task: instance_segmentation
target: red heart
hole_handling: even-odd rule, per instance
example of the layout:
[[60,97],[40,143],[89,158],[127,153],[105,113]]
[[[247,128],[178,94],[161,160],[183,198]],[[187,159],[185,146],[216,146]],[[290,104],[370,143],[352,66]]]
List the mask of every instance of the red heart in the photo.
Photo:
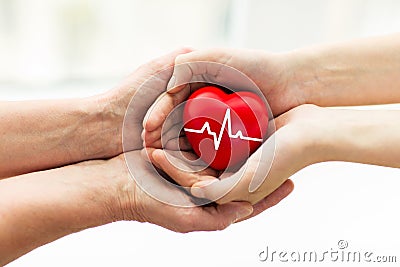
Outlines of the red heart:
[[254,93],[245,91],[228,94],[216,87],[212,86],[207,86],[198,90],[191,95],[185,105],[183,117],[184,129],[186,135],[196,154],[205,162],[215,169],[220,170],[236,166],[246,160],[262,143],[263,138],[266,136],[268,124],[268,114],[267,109],[262,99]]

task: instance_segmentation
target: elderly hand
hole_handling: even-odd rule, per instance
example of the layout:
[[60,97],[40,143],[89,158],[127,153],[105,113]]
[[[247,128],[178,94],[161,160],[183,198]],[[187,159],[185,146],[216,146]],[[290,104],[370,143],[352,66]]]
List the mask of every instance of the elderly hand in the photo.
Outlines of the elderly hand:
[[124,82],[119,87],[100,96],[98,102],[105,106],[106,114],[112,115],[119,121],[123,120],[123,128],[121,132],[123,143],[121,144],[124,152],[125,162],[121,161],[122,155],[110,161],[118,162],[118,167],[112,168],[122,172],[114,177],[123,177],[124,181],[120,191],[123,195],[120,201],[123,217],[127,219],[151,222],[175,231],[184,232],[199,230],[217,230],[222,229],[234,222],[253,216],[274,205],[292,191],[293,184],[287,183],[269,197],[253,206],[246,202],[237,202],[227,203],[223,205],[197,206],[193,198],[163,179],[150,163],[143,160],[139,153],[143,146],[140,134],[143,129],[143,122],[146,112],[156,99],[166,90],[167,84],[171,77],[176,56],[189,52],[187,49],[182,49],[152,61],[142,66]]

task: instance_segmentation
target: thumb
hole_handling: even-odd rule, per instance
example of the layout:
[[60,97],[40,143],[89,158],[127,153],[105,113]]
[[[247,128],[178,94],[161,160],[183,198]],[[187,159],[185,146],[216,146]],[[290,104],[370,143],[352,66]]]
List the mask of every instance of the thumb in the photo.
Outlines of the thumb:
[[[215,83],[217,77],[220,73],[223,66],[225,62],[226,53],[222,53],[218,50],[199,50],[177,56],[175,60],[175,64],[173,73],[169,82],[167,86],[167,91],[170,93],[176,93],[180,91],[185,85],[189,83],[202,82],[208,82]],[[197,75],[199,79],[196,80]]]

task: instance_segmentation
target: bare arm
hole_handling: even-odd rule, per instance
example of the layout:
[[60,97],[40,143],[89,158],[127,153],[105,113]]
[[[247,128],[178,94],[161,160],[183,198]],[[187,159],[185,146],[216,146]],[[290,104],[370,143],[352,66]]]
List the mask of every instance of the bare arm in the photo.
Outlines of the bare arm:
[[[47,169],[91,159],[111,158],[122,153],[122,126],[125,113],[132,98],[135,94],[141,101],[135,106],[134,113],[135,119],[131,120],[132,124],[129,132],[130,150],[138,149],[143,145],[140,136],[142,121],[147,109],[165,89],[168,77],[162,77],[141,90],[143,83],[161,71],[171,69],[176,55],[188,52],[188,49],[183,48],[170,53],[141,66],[113,89],[103,94],[87,98],[77,99],[13,102],[0,102],[0,178],[8,177],[39,170]],[[166,75],[173,70],[162,72]]]
[[118,194],[114,191],[118,184],[118,180],[107,179],[107,175],[101,173],[107,171],[105,162],[94,162],[86,165],[70,166],[52,170],[22,175],[0,181],[0,266],[8,263],[35,248],[64,236],[87,228],[101,225],[112,221],[114,212],[111,208]]
[[324,106],[341,106],[358,105],[400,103],[400,33],[385,36],[361,39],[342,43],[327,45],[320,45],[294,51],[284,55],[288,68],[288,86],[295,92],[302,91],[304,96],[304,102]]
[[[228,68],[232,67],[244,73],[257,85],[266,98],[275,117],[302,104],[313,104],[321,106],[340,106],[400,103],[400,33],[386,36],[361,39],[337,44],[319,45],[278,54],[273,54],[258,50],[230,49],[216,49],[200,50],[177,56],[173,74],[169,86],[169,92],[162,97],[150,114],[144,125],[147,132],[159,131],[166,117],[174,107],[186,100],[192,91],[189,86],[181,86],[189,83],[195,78],[202,75],[212,82],[229,87],[238,87],[243,90],[249,89],[236,84],[232,85],[233,78]],[[145,135],[146,143],[150,147],[161,136]],[[238,81],[246,84],[241,77]]]
[[[293,185],[290,181],[253,207],[248,202],[235,202],[222,205],[202,207],[195,206],[187,207],[174,206],[159,201],[142,190],[130,175],[126,166],[124,154],[109,160],[91,161],[50,170],[27,174],[7,179],[0,180],[0,266],[5,264],[38,247],[69,234],[93,227],[119,220],[133,220],[141,222],[149,222],[177,232],[222,230],[234,222],[254,216],[268,208],[275,205],[292,191]],[[148,171],[149,163],[143,161],[140,151],[132,151],[129,158],[135,160],[135,166],[142,169],[143,178],[154,184],[155,180],[159,181],[159,177]],[[191,198],[179,189],[165,183],[159,183],[161,191],[185,202],[190,202]]]
[[[187,51],[183,49],[174,52],[142,66],[119,87],[95,100],[89,99],[57,101],[7,102],[0,103],[0,133],[3,138],[0,142],[2,154],[0,158],[0,177],[12,176],[37,169],[53,167],[91,158],[109,157],[122,151],[121,136],[122,119],[132,95],[139,95],[141,102],[135,107],[128,138],[131,151],[108,160],[91,161],[44,171],[31,173],[0,180],[0,265],[5,264],[37,247],[71,233],[117,220],[133,220],[153,223],[178,232],[220,230],[237,221],[249,218],[276,204],[290,193],[294,185],[289,181],[253,207],[248,202],[233,202],[222,205],[198,207],[194,206],[183,208],[162,203],[143,191],[135,183],[128,171],[124,156],[129,155],[129,159],[134,161],[135,169],[141,173],[138,177],[152,184],[161,181],[157,172],[149,172],[151,165],[143,160],[140,151],[143,147],[140,137],[142,121],[148,107],[165,88],[167,80],[157,79],[143,92],[136,91],[144,81],[161,70],[172,66],[175,55]],[[176,188],[162,183],[161,192],[187,203],[193,201],[187,194]]]
[[0,132],[1,136],[0,145],[1,149],[0,158],[0,178],[13,176],[33,171],[46,169],[91,159],[97,159],[111,157],[121,153],[120,136],[121,119],[112,119],[104,104],[94,98],[84,99],[54,100],[14,102],[0,102]]
[[[400,111],[396,110],[378,111],[366,111],[324,108],[313,105],[302,105],[287,112],[276,118],[277,131],[248,159],[248,164],[235,174],[219,179],[215,176],[212,184],[210,181],[211,177],[200,172],[188,172],[181,168],[174,166],[161,149],[150,150],[153,162],[179,183],[192,187],[191,193],[198,197],[202,197],[215,200],[219,203],[226,203],[231,201],[244,200],[255,203],[273,191],[292,175],[305,167],[319,162],[332,161],[346,161],[400,168],[400,125],[399,121]],[[185,179],[187,175],[191,176],[191,180]]]
[[400,168],[400,111],[396,110],[384,110],[380,111],[374,110],[326,110],[324,120],[326,121],[320,123],[325,126],[320,126],[320,152],[317,159],[319,161],[344,161]]

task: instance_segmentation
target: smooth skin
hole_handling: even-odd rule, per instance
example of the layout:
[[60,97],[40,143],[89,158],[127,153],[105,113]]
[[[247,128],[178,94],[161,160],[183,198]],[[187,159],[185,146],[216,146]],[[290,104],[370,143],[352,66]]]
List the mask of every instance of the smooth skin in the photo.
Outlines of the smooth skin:
[[[6,264],[35,248],[74,232],[120,220],[129,220],[152,223],[177,232],[221,230],[236,222],[252,217],[270,207],[275,205],[293,190],[293,183],[289,180],[273,193],[255,205],[239,201],[220,205],[181,207],[165,204],[151,197],[136,184],[136,178],[157,185],[162,192],[185,203],[193,203],[191,197],[175,187],[160,182],[159,177],[152,172],[152,165],[144,160],[141,154],[143,147],[140,136],[144,117],[149,107],[165,89],[172,72],[163,79],[157,79],[150,86],[138,91],[143,82],[162,70],[172,67],[176,56],[191,51],[187,49],[180,49],[143,65],[131,75],[120,85],[107,93],[89,98],[51,101],[1,102],[0,122],[1,146],[4,152],[0,156],[0,190],[0,266]],[[125,113],[133,94],[142,100],[135,107],[127,137],[130,141],[124,151],[122,145],[122,128]],[[141,176],[133,179],[126,164],[126,160],[131,161]]]
[[[218,177],[218,173],[204,172],[186,171],[191,168],[191,162],[185,159],[195,157],[191,152],[185,152],[184,157],[172,152],[167,153],[163,150],[151,148],[148,149],[152,162],[181,184],[191,188],[191,193],[196,196],[210,199],[222,204],[240,200],[255,203],[272,192],[294,174],[305,167],[316,163],[328,161],[344,161],[378,165],[392,167],[400,167],[399,159],[400,155],[400,125],[399,121],[400,111],[378,111],[340,110],[323,108],[318,106],[307,104],[294,108],[275,119],[277,130],[249,159],[246,165],[236,173],[226,173],[222,178]],[[275,151],[273,161],[268,157],[259,159],[260,153],[268,153],[268,151]],[[252,181],[262,182],[250,191]],[[176,160],[180,162],[178,169],[175,164]],[[172,162],[171,157],[176,157]]]
[[[321,107],[400,103],[400,34],[356,40],[344,43],[316,46],[279,54],[273,54],[255,50],[237,50],[223,49],[196,51],[176,57],[174,74],[168,85],[169,90],[154,105],[153,111],[148,114],[142,135],[153,163],[162,168],[179,183],[192,187],[191,191],[194,195],[209,198],[220,203],[226,203],[233,200],[244,200],[255,203],[267,195],[284,182],[290,176],[306,166],[319,162],[332,160],[356,162],[394,167],[399,167],[400,145],[399,111],[364,111],[329,109]],[[160,150],[161,133],[165,136],[179,136],[178,130],[170,125],[179,125],[179,121],[171,122],[161,131],[165,117],[173,108],[185,100],[195,88],[185,85],[195,76],[208,75],[221,85],[229,84],[229,77],[224,77],[224,71],[218,70],[211,64],[209,68],[203,62],[213,62],[227,65],[241,71],[254,81],[267,99],[275,116],[276,132],[249,158],[247,169],[242,168],[239,172],[226,174],[222,177],[207,175],[191,171],[189,180],[184,178],[188,172],[174,166],[166,157],[165,151]],[[170,142],[183,145],[168,148],[172,150],[190,150],[184,137],[180,136],[178,141]],[[262,151],[275,154],[272,162],[270,157],[256,159]],[[190,167],[186,159],[181,156],[177,158]]]

